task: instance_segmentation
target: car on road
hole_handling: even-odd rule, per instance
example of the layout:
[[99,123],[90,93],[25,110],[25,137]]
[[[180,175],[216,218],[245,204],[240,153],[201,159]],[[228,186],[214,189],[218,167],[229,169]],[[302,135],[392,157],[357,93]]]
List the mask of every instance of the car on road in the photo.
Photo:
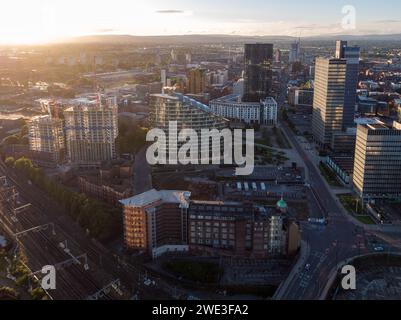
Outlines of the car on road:
[[383,252],[384,250],[385,249],[381,246],[376,246],[375,248],[374,246],[374,251],[379,252]]
[[305,270],[308,271],[310,270],[311,266],[310,264],[306,264],[305,266]]

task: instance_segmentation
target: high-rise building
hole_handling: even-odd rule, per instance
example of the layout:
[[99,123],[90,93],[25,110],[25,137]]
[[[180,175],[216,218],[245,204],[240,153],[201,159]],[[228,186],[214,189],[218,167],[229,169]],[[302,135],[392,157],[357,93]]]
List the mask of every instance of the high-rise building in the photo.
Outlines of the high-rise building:
[[116,155],[115,141],[118,135],[118,109],[117,102],[115,97],[111,98],[101,97],[100,95],[93,99],[78,99],[72,102],[73,105],[64,110],[66,142],[69,161],[73,164],[80,166],[97,166],[103,162],[115,159]]
[[289,63],[291,63],[291,64],[296,62],[300,62],[300,41],[296,41],[296,42],[291,44],[291,47],[289,55]]
[[161,72],[161,82],[163,87],[166,87],[167,85],[167,71],[164,69],[162,69]]
[[382,122],[378,121],[375,123],[370,123],[358,125],[357,132],[353,180],[355,189],[364,200],[401,198],[401,123],[394,122],[393,126],[386,125]]
[[317,58],[316,61],[313,109],[312,130],[315,140],[322,145],[330,145],[332,139],[333,133],[343,130],[343,115],[347,65],[345,59],[323,58]]
[[157,191],[153,189],[142,194],[120,201],[123,206],[124,230],[124,241],[127,249],[145,251],[155,258],[167,252],[188,251],[187,226],[189,200],[190,192],[186,191],[173,191],[167,190]]
[[179,130],[186,128],[192,128],[200,134],[200,130],[205,128],[210,129],[214,128],[219,130],[228,126],[228,120],[214,114],[209,107],[195,100],[181,94],[177,93],[173,95],[163,94],[157,94],[151,95],[149,104],[150,108],[149,117],[150,124],[152,128],[159,128],[163,130],[168,130],[169,126],[169,122],[176,121]]
[[187,65],[188,64],[191,64],[192,62],[192,57],[191,53],[187,53],[185,56]]
[[256,43],[258,44],[245,44],[245,72],[244,76],[245,86],[245,92],[244,101],[249,102],[258,102],[265,99],[266,97],[271,96],[272,86],[272,74],[273,52],[273,44]]
[[339,40],[337,40],[336,43],[336,49],[335,58],[338,59],[343,59],[344,57],[345,49],[346,49],[348,44],[347,41]]
[[277,49],[274,54],[274,60],[276,63],[280,63],[281,61],[281,50],[279,49]]
[[178,130],[181,130],[185,128],[190,128],[196,131],[200,136],[201,129],[212,129],[214,128],[220,130],[228,126],[228,120],[214,114],[208,106],[200,102],[181,94],[176,93],[172,95],[164,94],[155,94],[150,96],[149,109],[149,120],[152,128],[159,128],[166,131],[169,129],[169,122],[177,122]]
[[33,117],[29,123],[29,149],[39,158],[45,159],[47,158],[49,162],[58,163],[63,160],[65,149],[65,144],[62,119],[54,118],[48,114],[44,116]]
[[343,126],[343,130],[345,130],[349,127],[355,127],[354,120],[355,112],[357,100],[357,89],[359,72],[359,68],[360,48],[355,46],[356,47],[349,47],[347,41],[340,41],[340,40],[336,42],[336,59],[345,59],[347,64],[346,82],[344,96]]
[[188,79],[189,77],[189,93],[194,94],[199,94],[204,92],[206,88],[206,82],[207,84],[206,75],[206,70],[201,68],[190,69]]
[[173,48],[170,54],[172,62],[172,63],[176,63],[178,59],[178,55],[177,54],[174,50]]

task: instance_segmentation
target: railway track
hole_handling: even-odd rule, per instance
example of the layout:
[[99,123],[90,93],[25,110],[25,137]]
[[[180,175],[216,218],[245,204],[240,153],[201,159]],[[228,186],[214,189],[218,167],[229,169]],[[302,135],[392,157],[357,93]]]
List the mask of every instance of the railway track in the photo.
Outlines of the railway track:
[[[18,241],[20,248],[28,258],[28,262],[29,268],[35,272],[41,270],[44,265],[55,265],[72,259],[59,245],[60,242],[53,236],[49,236],[47,231],[39,231],[37,232],[31,232],[21,237]],[[97,281],[92,277],[92,273],[84,269],[82,265],[78,265],[73,262],[61,270],[57,271],[57,290],[51,292],[51,297],[55,299],[85,299],[94,293],[102,289],[104,284]],[[18,214],[17,220],[11,218],[13,210],[12,206],[6,202],[1,213],[3,217],[2,221],[10,232],[14,234],[47,223],[39,218],[43,218],[41,214],[35,206],[31,207],[28,211]],[[64,234],[59,230],[61,239],[68,240],[75,249],[76,246],[71,238]],[[15,180],[10,177],[8,179],[12,184],[19,187]],[[107,294],[102,299],[110,299],[113,297]],[[19,200],[26,200],[21,196]],[[74,252],[76,256],[81,252]],[[54,227],[59,229],[57,225]],[[96,254],[93,250],[92,254]]]
[[[124,298],[130,298],[133,294],[137,294],[144,299],[153,299],[153,297],[158,297],[171,298],[172,288],[161,280],[159,280],[160,287],[146,287],[139,279],[144,279],[148,271],[143,267],[138,265],[134,266],[120,261],[119,257],[112,252],[95,241],[90,239],[84,233],[80,227],[75,224],[65,211],[37,187],[28,183],[28,180],[18,175],[12,170],[6,166],[4,162],[0,159],[0,176],[5,175],[10,182],[14,185],[26,201],[31,204],[35,209],[35,219],[28,221],[32,224],[37,225],[45,224],[51,222],[55,224],[60,241],[68,240],[68,245],[75,252],[86,253],[91,264],[97,266],[97,269],[107,276],[102,283],[104,285],[110,283],[111,279],[120,279],[121,283],[121,288],[124,293]],[[121,300],[121,295],[116,297]],[[111,297],[105,295],[106,299]]]

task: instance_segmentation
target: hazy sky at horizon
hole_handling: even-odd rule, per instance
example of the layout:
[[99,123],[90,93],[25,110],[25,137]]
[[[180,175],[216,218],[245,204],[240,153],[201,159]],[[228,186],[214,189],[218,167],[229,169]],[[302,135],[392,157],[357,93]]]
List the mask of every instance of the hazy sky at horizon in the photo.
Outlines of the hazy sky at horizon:
[[[297,1],[293,0],[187,0],[150,0],[144,1],[128,0],[7,0],[0,4],[0,43],[29,43],[44,42],[66,37],[94,34],[170,35],[175,34],[225,34],[248,35],[280,35],[303,36],[330,34],[376,34],[401,33],[401,2],[397,0],[385,0],[381,2],[370,0],[334,0],[330,1],[314,0]],[[344,16],[341,9],[346,5],[354,5],[356,12],[356,29],[344,30],[340,24]]]

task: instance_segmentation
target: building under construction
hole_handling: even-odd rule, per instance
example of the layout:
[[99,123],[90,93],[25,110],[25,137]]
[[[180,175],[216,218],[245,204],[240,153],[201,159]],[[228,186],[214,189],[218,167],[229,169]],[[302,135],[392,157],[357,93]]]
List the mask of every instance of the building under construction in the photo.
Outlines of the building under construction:
[[82,167],[82,166],[97,167],[103,162],[108,162],[116,158],[116,149],[115,144],[118,133],[118,109],[116,97],[104,97],[99,94],[86,98],[77,99],[73,101],[72,105],[64,110],[66,143],[67,144],[68,160],[74,165]]

